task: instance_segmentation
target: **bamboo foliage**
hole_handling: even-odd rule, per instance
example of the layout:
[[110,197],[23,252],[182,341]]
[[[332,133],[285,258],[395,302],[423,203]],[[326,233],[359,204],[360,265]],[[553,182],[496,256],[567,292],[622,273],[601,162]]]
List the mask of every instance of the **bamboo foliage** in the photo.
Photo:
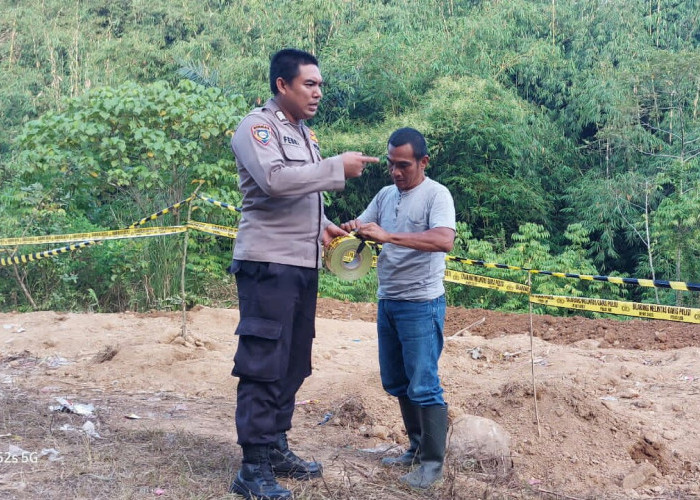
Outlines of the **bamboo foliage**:
[[[164,129],[156,129],[157,115],[123,120],[115,105],[90,118],[76,114],[75,104],[86,96],[126,91],[150,93],[156,83],[176,90],[184,77],[235,103],[237,117],[270,95],[267,73],[270,54],[282,47],[296,46],[318,55],[326,84],[323,103],[313,123],[325,156],[353,148],[381,156],[392,129],[412,125],[426,132],[431,149],[430,175],[450,186],[468,233],[506,253],[524,226],[529,239],[545,238],[528,223],[544,228],[553,255],[571,249],[566,229],[577,224],[587,233],[586,256],[601,271],[700,281],[700,248],[696,245],[697,181],[700,176],[700,13],[694,2],[667,0],[574,0],[566,3],[553,0],[349,1],[167,0],[46,0],[36,3],[0,0],[0,64],[5,76],[0,90],[0,220],[6,230],[19,231],[21,221],[53,229],[107,224],[106,200],[114,201],[113,212],[124,223],[130,207],[135,212],[152,208],[149,200],[167,201],[187,191],[186,179],[193,170],[209,175],[210,189],[236,203],[235,171],[224,131],[232,128],[231,118],[218,113],[205,128],[186,115],[178,126],[208,132],[210,137],[181,135],[167,119]],[[338,222],[357,215],[380,187],[391,181],[379,167],[347,185],[345,192],[328,194],[327,214]],[[144,275],[138,286],[126,279],[106,293],[118,304],[164,301],[167,277],[143,271],[142,264],[116,264],[120,276]],[[216,248],[217,242],[191,239],[189,255],[211,280],[221,276],[194,248]],[[19,273],[32,297],[48,297],[54,291]],[[194,161],[183,150],[202,148],[206,161]],[[37,131],[36,121],[56,124],[57,132]],[[673,303],[689,299],[661,292],[658,300]],[[66,286],[73,282],[73,269],[60,269]],[[225,248],[211,260],[226,261],[231,248]],[[135,139],[140,119],[150,131]],[[159,167],[146,154],[155,144]],[[108,126],[113,118],[130,139]],[[200,96],[198,86],[182,92]],[[69,206],[80,213],[61,214]],[[114,264],[106,252],[102,262]]]

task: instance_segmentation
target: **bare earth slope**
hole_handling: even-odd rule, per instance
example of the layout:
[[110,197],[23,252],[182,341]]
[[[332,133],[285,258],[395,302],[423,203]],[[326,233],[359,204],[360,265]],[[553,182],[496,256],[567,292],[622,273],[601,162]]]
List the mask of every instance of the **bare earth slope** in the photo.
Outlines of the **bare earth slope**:
[[[407,444],[396,403],[382,391],[379,381],[373,304],[352,304],[320,299],[313,361],[314,372],[301,389],[290,441],[300,454],[324,461],[324,480],[308,483],[286,482],[300,498],[697,498],[700,493],[700,326],[658,321],[622,321],[534,316],[534,355],[530,358],[529,316],[449,308],[440,369],[452,418],[464,413],[487,417],[501,424],[512,436],[513,474],[498,477],[475,467],[449,465],[444,483],[428,493],[417,493],[398,486],[398,472],[381,469],[379,459]],[[179,340],[181,313],[78,314],[50,312],[0,315],[0,498],[193,498],[223,498],[240,460],[233,423],[235,410],[235,379],[230,376],[239,311],[198,307],[188,313],[189,341]],[[49,409],[60,405],[56,398],[95,406],[91,417]],[[91,421],[100,437],[89,438],[81,426]],[[536,413],[532,379],[533,365],[537,395]]]

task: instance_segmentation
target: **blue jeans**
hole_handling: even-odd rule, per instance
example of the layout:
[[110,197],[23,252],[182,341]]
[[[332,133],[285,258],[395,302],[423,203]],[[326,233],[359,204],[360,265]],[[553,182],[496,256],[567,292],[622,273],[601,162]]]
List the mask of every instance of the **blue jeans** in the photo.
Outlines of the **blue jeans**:
[[418,302],[383,299],[379,300],[377,321],[379,360],[382,385],[385,391],[395,397],[408,397],[413,404],[425,407],[436,405],[444,405],[443,392],[438,375],[438,362],[444,343],[443,332],[446,304],[444,295],[433,300]]

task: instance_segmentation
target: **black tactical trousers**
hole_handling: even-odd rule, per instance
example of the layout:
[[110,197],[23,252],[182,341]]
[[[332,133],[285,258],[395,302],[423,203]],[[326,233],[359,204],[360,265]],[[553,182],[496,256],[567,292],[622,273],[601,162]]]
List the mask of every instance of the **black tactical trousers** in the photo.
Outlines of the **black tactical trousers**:
[[295,396],[304,379],[311,374],[311,357],[312,343],[315,336],[315,318],[318,284],[318,269],[279,264],[248,261],[234,261],[231,270],[235,273],[239,298],[240,321],[236,333],[239,337],[232,375],[239,377],[237,392],[236,425],[239,445],[269,444],[277,440],[277,435],[290,429],[294,410]]

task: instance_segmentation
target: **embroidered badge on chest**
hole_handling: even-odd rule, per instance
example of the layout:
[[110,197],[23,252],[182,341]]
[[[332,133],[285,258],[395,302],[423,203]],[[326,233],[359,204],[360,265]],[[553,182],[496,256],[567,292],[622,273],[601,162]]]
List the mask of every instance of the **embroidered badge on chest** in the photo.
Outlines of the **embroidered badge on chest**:
[[259,125],[254,125],[251,129],[252,134],[254,139],[265,147],[268,144],[271,138],[272,133],[271,129],[268,125],[264,124],[257,124]]

